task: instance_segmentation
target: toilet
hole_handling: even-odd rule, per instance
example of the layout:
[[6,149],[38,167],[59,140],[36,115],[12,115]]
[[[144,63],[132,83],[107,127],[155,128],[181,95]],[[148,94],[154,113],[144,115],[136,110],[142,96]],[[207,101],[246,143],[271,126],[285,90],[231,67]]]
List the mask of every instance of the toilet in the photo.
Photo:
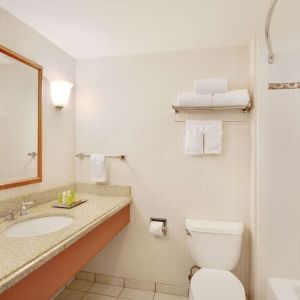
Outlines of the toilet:
[[194,274],[191,280],[190,293],[189,300],[246,300],[244,287],[237,277],[231,272],[237,264],[241,255],[242,238],[244,230],[244,224],[237,222],[227,222],[187,219],[185,223],[187,235],[188,244],[192,257],[195,262],[201,269]]

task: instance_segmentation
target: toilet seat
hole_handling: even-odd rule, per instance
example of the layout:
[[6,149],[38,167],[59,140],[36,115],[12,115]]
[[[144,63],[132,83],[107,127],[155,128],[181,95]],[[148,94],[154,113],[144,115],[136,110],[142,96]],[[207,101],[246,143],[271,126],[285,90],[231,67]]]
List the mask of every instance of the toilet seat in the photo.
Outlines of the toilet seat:
[[235,275],[228,271],[212,269],[207,269],[203,268],[196,272],[192,278],[191,282],[190,295],[190,300],[246,300],[244,288],[242,284],[239,280]]

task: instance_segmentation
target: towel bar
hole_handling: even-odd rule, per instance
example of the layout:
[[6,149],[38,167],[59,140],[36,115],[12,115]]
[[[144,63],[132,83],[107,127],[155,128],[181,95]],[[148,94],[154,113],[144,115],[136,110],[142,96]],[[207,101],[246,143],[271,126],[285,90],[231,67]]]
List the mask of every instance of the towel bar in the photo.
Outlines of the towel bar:
[[[106,158],[114,158],[122,160],[125,160],[126,156],[124,155],[118,155],[114,156],[112,155],[105,155]],[[77,156],[76,157],[80,159],[83,159],[89,157],[91,156],[89,154],[79,153],[75,155]]]

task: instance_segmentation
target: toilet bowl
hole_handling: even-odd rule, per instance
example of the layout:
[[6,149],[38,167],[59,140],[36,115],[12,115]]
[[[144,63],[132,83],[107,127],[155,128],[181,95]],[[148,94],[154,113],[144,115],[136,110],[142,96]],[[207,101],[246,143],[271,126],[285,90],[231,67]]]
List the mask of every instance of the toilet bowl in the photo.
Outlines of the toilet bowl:
[[243,285],[242,284],[235,275],[228,271],[219,270],[211,269],[201,269],[194,274],[191,281],[190,296],[189,300],[244,300],[246,299]]
[[237,264],[239,260],[241,252],[242,238],[244,227],[242,223],[236,222],[227,222],[187,219],[185,223],[189,248],[192,256],[195,262],[200,268],[192,277],[190,289],[190,300],[246,300],[244,288],[242,284],[236,276],[230,272]]

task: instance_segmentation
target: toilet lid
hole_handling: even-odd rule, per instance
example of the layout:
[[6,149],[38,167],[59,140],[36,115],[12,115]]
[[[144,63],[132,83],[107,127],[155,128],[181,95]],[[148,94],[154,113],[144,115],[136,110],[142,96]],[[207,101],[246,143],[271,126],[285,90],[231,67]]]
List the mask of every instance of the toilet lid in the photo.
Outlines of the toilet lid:
[[199,300],[205,299],[206,300],[246,300],[244,288],[242,284],[237,277],[230,272],[221,270],[209,269],[201,269],[194,274],[191,281],[191,289],[190,291],[193,297],[192,299]]

